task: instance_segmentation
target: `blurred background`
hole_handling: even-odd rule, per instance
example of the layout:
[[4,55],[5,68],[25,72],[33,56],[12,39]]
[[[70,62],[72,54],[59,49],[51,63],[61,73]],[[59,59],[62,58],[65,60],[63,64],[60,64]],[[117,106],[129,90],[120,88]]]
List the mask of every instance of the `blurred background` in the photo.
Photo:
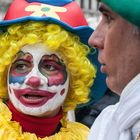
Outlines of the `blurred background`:
[[12,1],[13,0],[0,0],[0,19],[1,21],[8,7]]

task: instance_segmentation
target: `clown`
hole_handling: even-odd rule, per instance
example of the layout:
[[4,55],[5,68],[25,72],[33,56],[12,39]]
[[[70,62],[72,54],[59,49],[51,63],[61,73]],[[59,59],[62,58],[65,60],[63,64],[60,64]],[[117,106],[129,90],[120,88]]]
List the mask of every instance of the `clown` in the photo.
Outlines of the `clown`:
[[[91,49],[86,45],[88,38],[92,32],[91,28],[87,26],[87,23],[78,5],[71,0],[62,0],[58,2],[55,0],[14,0],[9,9],[5,17],[4,21],[0,22],[1,31],[0,35],[0,95],[1,99],[0,104],[0,140],[53,140],[62,140],[66,139],[83,140],[87,139],[89,129],[85,126],[76,122],[70,122],[67,117],[68,111],[75,109],[78,104],[89,102],[89,94],[95,78],[97,70],[88,57],[88,53],[91,53]],[[77,15],[79,19],[77,21]]]

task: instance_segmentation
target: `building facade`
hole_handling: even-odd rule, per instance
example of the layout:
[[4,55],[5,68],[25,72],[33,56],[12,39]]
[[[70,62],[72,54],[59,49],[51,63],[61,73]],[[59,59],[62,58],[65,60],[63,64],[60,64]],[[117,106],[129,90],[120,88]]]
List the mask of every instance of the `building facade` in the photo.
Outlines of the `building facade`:
[[98,5],[96,0],[74,0],[79,3],[80,7],[82,8],[85,13],[92,14],[96,13]]
[[97,26],[101,18],[100,19],[100,14],[97,9],[98,9],[98,5],[97,0],[75,0],[80,6],[82,9],[86,17],[89,24],[89,26],[90,26],[95,29]]

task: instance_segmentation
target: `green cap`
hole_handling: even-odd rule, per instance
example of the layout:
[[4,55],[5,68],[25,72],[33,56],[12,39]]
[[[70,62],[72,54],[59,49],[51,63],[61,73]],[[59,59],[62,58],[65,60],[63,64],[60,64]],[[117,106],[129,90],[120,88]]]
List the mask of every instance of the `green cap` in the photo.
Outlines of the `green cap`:
[[140,28],[140,0],[101,0],[101,2],[102,2],[112,9],[115,12],[121,16],[128,21],[129,21],[137,26],[139,26]]

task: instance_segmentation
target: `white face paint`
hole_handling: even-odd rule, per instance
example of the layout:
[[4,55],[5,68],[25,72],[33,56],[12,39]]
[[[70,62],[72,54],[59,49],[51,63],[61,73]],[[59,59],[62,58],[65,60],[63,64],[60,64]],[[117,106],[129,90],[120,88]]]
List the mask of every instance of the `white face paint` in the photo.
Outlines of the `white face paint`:
[[12,103],[16,109],[25,114],[36,116],[40,116],[45,113],[50,112],[56,109],[62,105],[66,97],[68,90],[69,83],[69,79],[68,74],[66,68],[59,55],[55,52],[50,52],[45,45],[41,44],[28,45],[23,47],[19,53],[16,59],[13,63],[9,69],[8,76],[8,82],[9,92],[8,90],[9,97]]

